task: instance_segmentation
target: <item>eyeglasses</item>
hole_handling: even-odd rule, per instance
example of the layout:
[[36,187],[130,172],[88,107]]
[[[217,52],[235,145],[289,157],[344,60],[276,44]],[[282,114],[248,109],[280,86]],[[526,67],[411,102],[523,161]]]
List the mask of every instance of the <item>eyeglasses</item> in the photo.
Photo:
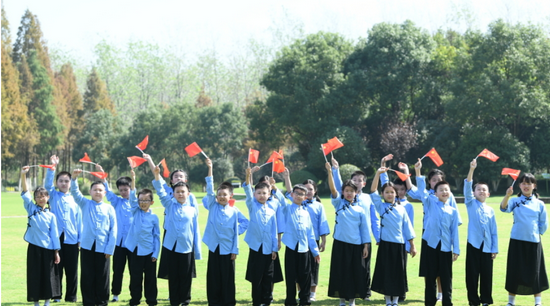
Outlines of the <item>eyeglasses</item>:
[[306,196],[306,194],[304,193],[299,193],[295,192],[294,194],[297,196],[301,197],[302,196]]

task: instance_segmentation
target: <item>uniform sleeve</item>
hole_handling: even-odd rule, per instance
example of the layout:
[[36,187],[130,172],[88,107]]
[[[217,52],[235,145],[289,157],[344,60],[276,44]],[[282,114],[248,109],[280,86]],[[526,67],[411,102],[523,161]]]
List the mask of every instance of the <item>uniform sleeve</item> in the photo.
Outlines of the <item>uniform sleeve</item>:
[[165,190],[161,184],[161,182],[156,180],[153,180],[152,183],[156,191],[158,196],[161,201],[161,204],[166,208],[170,207],[172,204],[172,197],[169,196],[165,191]]
[[237,210],[239,209],[235,209],[236,213],[237,213],[237,217],[233,226],[233,230],[234,234],[232,240],[231,254],[239,254],[238,243],[239,245],[239,236],[238,238],[239,232],[239,228],[238,215],[241,213]]
[[339,170],[339,168],[336,168],[332,167],[333,178],[334,182],[335,188],[338,192],[340,192],[343,184],[341,176]]
[[76,207],[77,211],[76,223],[76,227],[78,234],[78,241],[80,244],[82,237],[83,228],[82,215],[82,211],[80,207],[78,206]]
[[380,183],[381,185],[379,186],[384,186],[385,184],[389,182],[389,178],[387,173],[385,172],[384,172],[380,174]]
[[498,253],[498,233],[497,224],[494,212],[490,220],[491,236],[491,240],[492,244],[491,249],[491,253]]
[[538,226],[540,235],[543,235],[546,231],[548,227],[547,213],[545,205],[542,201],[538,201],[540,202],[541,211],[539,215]]
[[319,221],[318,227],[319,235],[322,236],[330,234],[330,227],[329,227],[325,212],[324,207],[320,202],[319,208],[320,207],[318,215],[318,223]]
[[320,252],[316,241],[315,239],[315,235],[312,224],[310,219],[309,224],[307,231],[307,236],[309,249],[311,253],[312,253],[314,257],[318,256]]
[[338,191],[336,195],[333,199],[331,194],[331,202],[333,206],[336,210],[340,207],[341,199],[340,194]]
[[377,216],[374,205],[371,205],[370,207],[370,211],[371,227],[372,233],[377,243],[381,242],[380,241],[380,222]]
[[[379,191],[376,191],[370,194],[370,195],[373,205],[371,206],[375,207],[376,211],[380,214],[384,213],[383,212],[383,210],[381,207],[382,203],[381,198],[378,192]],[[372,215],[372,212],[371,213]]]
[[509,213],[512,212],[515,207],[515,202],[517,198],[510,198],[508,202],[507,208],[505,209],[501,208],[499,209],[503,212]]
[[157,215],[154,215],[153,237],[153,253],[152,257],[158,259],[158,257],[160,250],[160,232],[159,219]]
[[21,196],[23,200],[23,205],[26,211],[27,211],[27,215],[31,215],[34,211],[36,208],[36,206],[32,201],[30,194],[30,193],[27,189],[27,191],[22,193]]
[[249,184],[244,183],[243,186],[243,188],[245,192],[246,198],[245,202],[249,211],[249,213],[252,208],[254,198],[252,188]]
[[410,220],[408,215],[405,210],[405,213],[403,217],[403,236],[406,242],[407,241],[413,239],[416,237],[412,224],[411,220]]
[[411,225],[414,229],[414,208],[412,204],[413,203],[407,203],[406,208],[407,213],[410,221],[411,221]]
[[424,201],[429,195],[427,190],[426,189],[425,177],[423,176],[417,176],[416,179],[417,186],[416,187],[414,186],[410,189],[408,193],[411,198],[424,202]]
[[471,206],[474,199],[474,195],[472,189],[472,184],[473,182],[466,179],[464,181],[464,185],[463,192],[465,199],[465,205],[467,206]]
[[452,241],[451,242],[453,249],[452,253],[460,255],[459,239],[459,235],[458,230],[459,223],[458,210],[455,209],[452,223],[451,228],[451,237]]
[[240,211],[240,210],[237,209],[238,215],[238,235],[241,235],[248,229],[249,221]]
[[103,184],[105,187],[107,200],[111,203],[112,206],[116,207],[117,204],[118,206],[118,197],[110,188],[108,182],[105,181]]
[[49,192],[50,196],[55,190],[54,178],[55,176],[55,171],[50,169],[47,169],[45,180],[44,187]]
[[276,220],[272,220],[271,224],[271,228],[272,246],[272,252],[278,252],[278,246],[277,229]]
[[206,195],[203,199],[203,205],[208,211],[216,202],[216,196],[213,185],[213,176],[209,176],[205,178],[206,182]]
[[360,229],[361,243],[363,244],[367,243],[371,243],[371,238],[370,233],[367,222],[366,216],[367,215],[363,212],[360,217],[361,219],[360,226],[359,231]]
[[70,190],[73,197],[73,198],[78,205],[82,208],[85,204],[87,200],[85,197],[84,199],[84,197],[79,189],[78,181],[75,178],[73,181],[72,179]]
[[138,199],[136,195],[136,191],[135,189],[130,191],[130,195],[129,200],[132,214],[136,214],[140,209]]
[[198,213],[197,210],[193,219],[193,226],[194,228],[193,239],[195,255],[195,259],[200,260],[202,259],[201,245],[200,244],[201,240],[199,227],[198,222]]
[[109,212],[109,226],[110,224],[109,232],[107,238],[108,240],[106,244],[105,250],[105,254],[112,255],[114,254],[115,247],[116,243],[117,231],[117,225],[115,211],[113,207],[110,207]]
[[52,241],[53,250],[60,250],[61,248],[59,237],[59,235],[57,225],[56,217],[52,212],[52,217],[50,225],[49,224],[50,229],[49,233],[51,241]]

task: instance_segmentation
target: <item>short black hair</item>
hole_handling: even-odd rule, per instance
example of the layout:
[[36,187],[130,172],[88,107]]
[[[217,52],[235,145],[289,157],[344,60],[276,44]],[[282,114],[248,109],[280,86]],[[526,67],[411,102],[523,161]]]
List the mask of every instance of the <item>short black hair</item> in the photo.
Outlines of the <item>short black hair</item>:
[[270,185],[264,182],[261,182],[257,184],[254,189],[256,190],[265,188],[269,190],[270,189]]
[[121,178],[117,179],[116,184],[117,188],[120,188],[122,186],[126,186],[131,187],[132,178],[125,176],[123,177],[119,177]]
[[293,187],[292,192],[295,192],[297,189],[303,191],[307,194],[308,191],[306,187],[302,184],[298,184]]
[[182,187],[182,186],[187,188],[190,193],[190,186],[185,182],[181,182],[181,181],[171,186],[174,192],[177,187]]
[[67,175],[71,180],[72,176],[70,172],[66,171],[62,171],[60,172],[56,175],[56,182],[57,182],[60,176]]
[[430,181],[432,177],[436,175],[440,175],[442,176],[442,180],[445,181],[445,173],[442,171],[438,169],[433,169],[428,173],[427,177],[428,181]]
[[224,182],[222,183],[218,186],[218,187],[217,191],[222,190],[227,190],[231,193],[233,193],[233,187],[231,183],[229,182]]
[[365,173],[363,171],[357,170],[358,171],[354,171],[351,175],[351,179],[352,179],[356,176],[360,175],[364,177],[365,178],[367,177]]
[[90,186],[90,192],[91,190],[93,187],[93,186],[98,185],[102,185],[103,187],[103,182],[98,180],[97,180],[93,182],[92,183]]
[[437,183],[436,184],[434,187],[434,191],[438,191],[437,190],[440,185],[448,185],[450,189],[450,185],[447,181],[441,180],[443,181],[440,181]]
[[400,178],[396,178],[393,182],[394,185],[401,185],[406,187],[406,185],[405,181],[401,180]]
[[139,200],[139,196],[143,194],[144,195],[150,195],[150,200],[152,201],[154,200],[154,196],[152,190],[145,188],[142,189],[138,192],[137,197]]

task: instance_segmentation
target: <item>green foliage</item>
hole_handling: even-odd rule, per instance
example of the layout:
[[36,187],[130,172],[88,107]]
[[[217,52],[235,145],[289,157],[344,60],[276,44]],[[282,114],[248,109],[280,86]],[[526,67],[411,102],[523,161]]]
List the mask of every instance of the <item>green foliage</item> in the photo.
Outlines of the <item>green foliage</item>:
[[313,174],[310,172],[306,170],[299,170],[291,173],[290,177],[293,184],[293,185],[297,184],[301,184],[307,180],[310,179],[317,183],[319,182],[318,178]]

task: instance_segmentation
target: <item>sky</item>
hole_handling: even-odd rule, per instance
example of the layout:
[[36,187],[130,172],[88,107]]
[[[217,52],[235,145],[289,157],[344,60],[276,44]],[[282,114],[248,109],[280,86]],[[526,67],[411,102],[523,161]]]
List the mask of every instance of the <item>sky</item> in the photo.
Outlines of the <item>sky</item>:
[[142,40],[165,45],[179,45],[188,53],[196,54],[206,49],[214,48],[221,53],[230,52],[251,38],[263,41],[273,38],[270,34],[274,28],[287,29],[293,24],[302,24],[306,33],[314,33],[321,30],[341,33],[351,39],[367,36],[367,32],[374,24],[382,22],[402,23],[408,19],[432,33],[440,29],[451,28],[462,31],[469,25],[485,32],[490,22],[500,18],[510,22],[535,23],[542,24],[550,33],[550,1],[546,0],[394,0],[331,0],[302,1],[298,0],[267,1],[238,0],[231,1],[149,0],[5,0],[1,2],[8,17],[13,42],[16,36],[21,17],[27,8],[37,16],[48,46],[62,49],[89,61],[93,56],[93,47],[101,40],[124,43],[133,40]]

